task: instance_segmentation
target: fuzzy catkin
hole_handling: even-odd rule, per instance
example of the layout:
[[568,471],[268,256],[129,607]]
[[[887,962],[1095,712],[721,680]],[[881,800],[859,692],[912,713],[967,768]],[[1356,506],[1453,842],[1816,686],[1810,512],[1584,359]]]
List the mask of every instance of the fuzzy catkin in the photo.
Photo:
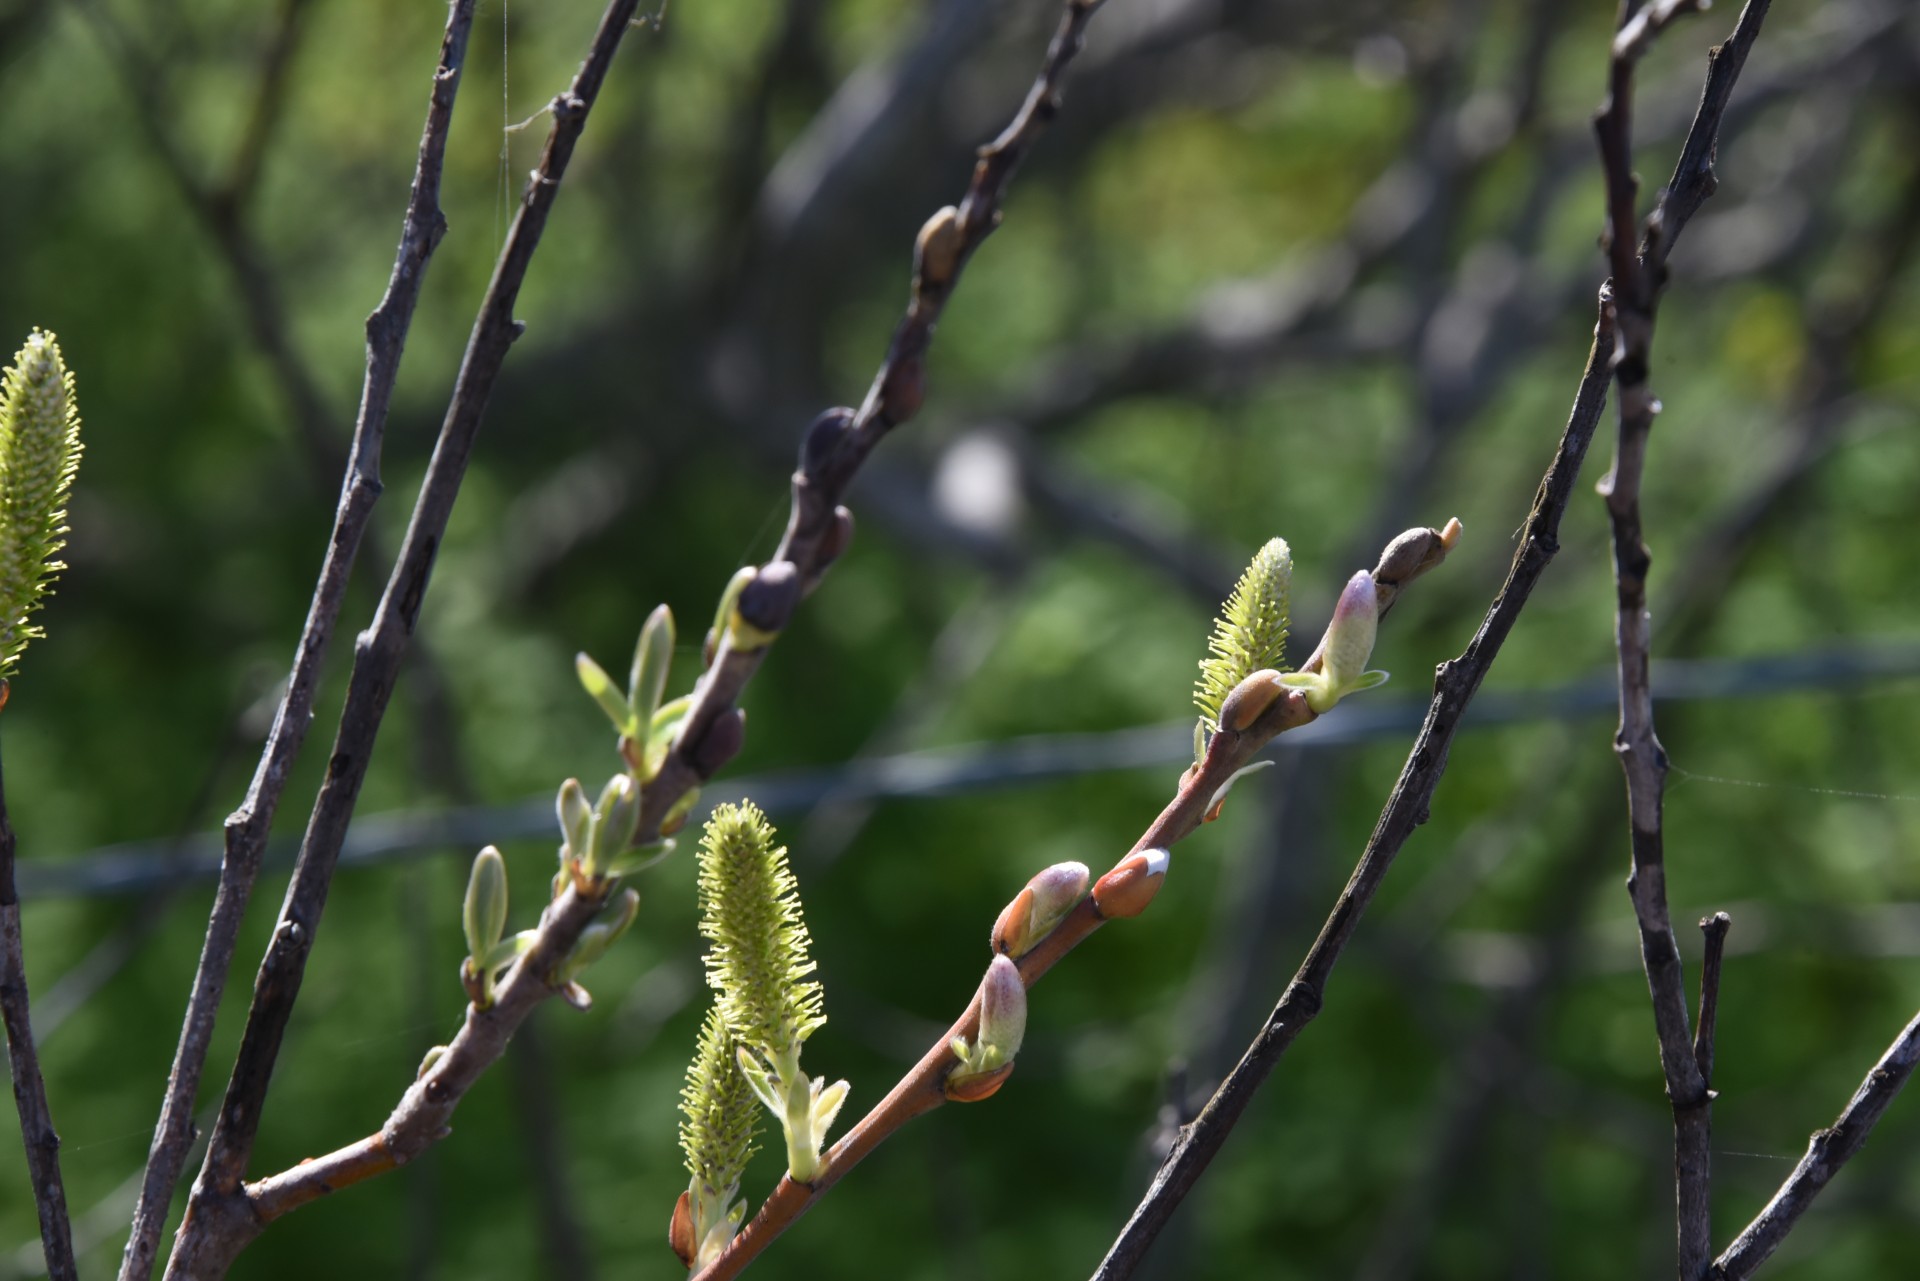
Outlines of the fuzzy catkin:
[[690,1176],[710,1198],[720,1201],[732,1197],[753,1150],[761,1109],[737,1064],[733,1039],[717,1006],[709,1008],[681,1095],[681,1109],[684,1115],[679,1137]]
[[1218,619],[1208,645],[1210,657],[1200,660],[1200,677],[1195,686],[1195,701],[1209,730],[1218,730],[1221,705],[1235,687],[1255,671],[1279,666],[1285,657],[1292,562],[1289,546],[1283,539],[1273,538],[1258,551],[1237,582]]
[[706,959],[708,983],[718,992],[718,1005],[732,1034],[742,1044],[773,1062],[797,1055],[801,1042],[824,1022],[820,984],[803,979],[817,967],[807,954],[810,942],[785,848],[774,846],[774,831],[759,808],[749,804],[719,806],[707,823],[700,852],[698,889],[702,916],[700,930],[712,945]]
[[48,594],[54,576],[66,566],[53,558],[65,545],[67,499],[81,451],[73,375],[67,370],[54,335],[35,329],[0,381],[0,678],[13,676],[28,641],[45,633],[27,620]]

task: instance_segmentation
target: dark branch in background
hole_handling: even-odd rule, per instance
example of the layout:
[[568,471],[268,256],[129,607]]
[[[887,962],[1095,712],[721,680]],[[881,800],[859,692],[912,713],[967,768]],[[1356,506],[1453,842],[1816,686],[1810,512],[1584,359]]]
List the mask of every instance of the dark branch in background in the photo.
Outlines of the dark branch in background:
[[339,730],[287,898],[256,982],[254,998],[228,1091],[167,1275],[195,1277],[219,1275],[261,1227],[242,1185],[273,1066],[324,905],[342,840],[402,658],[418,620],[432,565],[498,370],[523,327],[512,317],[513,306],[579,136],[638,0],[613,0],[572,87],[553,102],[553,126],[481,306],[447,413],[403,543],[371,628],[359,638]]
[[1588,363],[1566,428],[1525,523],[1525,535],[1504,582],[1473,640],[1458,659],[1440,665],[1424,725],[1350,880],[1296,974],[1257,1037],[1193,1123],[1185,1127],[1094,1275],[1097,1281],[1117,1281],[1132,1274],[1171,1215],[1217,1153],[1261,1085],[1304,1026],[1321,1010],[1327,979],[1401,847],[1426,817],[1460,721],[1538,580],[1558,549],[1558,526],[1604,405],[1607,381],[1606,358],[1613,341],[1610,318],[1603,309]]
[[[0,1018],[7,1042],[10,1073],[40,1230],[45,1264],[50,1281],[78,1281],[67,1202],[58,1159],[60,1141],[51,1116],[32,1031],[22,938],[20,904],[15,882],[16,838],[5,806],[4,785],[0,783]],[[0,707],[5,703],[5,683],[0,681]]]
[[433,79],[411,193],[387,291],[367,321],[366,366],[363,393],[332,531],[284,694],[245,800],[225,822],[221,879],[148,1160],[140,1198],[119,1274],[121,1281],[145,1281],[150,1276],[173,1193],[194,1137],[193,1112],[201,1074],[242,920],[262,862],[267,836],[292,766],[311,723],[317,683],[362,539],[382,487],[379,472],[384,433],[405,341],[431,256],[446,230],[438,200],[447,139],[476,0],[454,0]]
[[1874,1125],[1920,1064],[1920,1015],[1916,1015],[1876,1064],[1833,1125],[1814,1134],[1806,1154],[1769,1203],[1711,1267],[1712,1281],[1741,1281],[1752,1274],[1779,1245],[1824,1186],[1864,1144]]
[[1662,806],[1668,763],[1654,727],[1646,582],[1651,559],[1642,534],[1640,492],[1648,441],[1659,406],[1650,384],[1651,346],[1667,257],[1687,222],[1717,185],[1712,168],[1720,124],[1735,82],[1769,7],[1769,0],[1749,0],[1728,43],[1711,53],[1705,90],[1671,182],[1645,224],[1644,238],[1636,248],[1638,182],[1632,170],[1631,115],[1636,61],[1665,22],[1694,6],[1686,0],[1661,0],[1644,8],[1627,0],[1613,46],[1607,101],[1594,121],[1606,184],[1606,237],[1613,277],[1609,294],[1617,338],[1610,365],[1618,386],[1618,433],[1614,467],[1600,485],[1610,519],[1617,598],[1616,633],[1621,711],[1614,747],[1626,778],[1632,855],[1628,889],[1635,911],[1673,1124],[1678,1273],[1682,1281],[1698,1281],[1711,1265],[1711,1093],[1690,1031],[1683,971],[1667,905]]

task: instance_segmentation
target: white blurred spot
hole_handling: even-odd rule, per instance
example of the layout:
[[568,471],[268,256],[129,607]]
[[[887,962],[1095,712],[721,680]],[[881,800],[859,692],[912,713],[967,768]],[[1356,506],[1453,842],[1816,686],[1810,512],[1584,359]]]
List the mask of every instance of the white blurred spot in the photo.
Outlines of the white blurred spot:
[[949,522],[967,531],[999,540],[1013,534],[1024,510],[1020,462],[1010,442],[991,430],[975,430],[958,437],[944,452],[936,465],[930,491],[936,510]]

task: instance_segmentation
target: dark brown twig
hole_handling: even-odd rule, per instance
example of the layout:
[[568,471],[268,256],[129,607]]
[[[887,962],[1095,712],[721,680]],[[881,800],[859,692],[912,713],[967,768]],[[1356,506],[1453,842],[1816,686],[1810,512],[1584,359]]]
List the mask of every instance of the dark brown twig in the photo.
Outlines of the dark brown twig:
[[1640,494],[1648,441],[1659,406],[1650,384],[1651,345],[1666,259],[1686,223],[1717,185],[1712,166],[1720,124],[1735,81],[1769,7],[1769,0],[1748,0],[1729,41],[1710,55],[1707,84],[1672,180],[1636,242],[1638,181],[1632,170],[1631,116],[1636,62],[1653,33],[1684,6],[1662,2],[1642,11],[1636,0],[1625,0],[1611,57],[1608,98],[1594,121],[1606,186],[1606,243],[1612,267],[1611,298],[1617,340],[1610,364],[1618,387],[1618,431],[1614,466],[1600,485],[1610,520],[1615,580],[1620,720],[1613,744],[1626,778],[1632,855],[1628,889],[1635,910],[1666,1087],[1673,1114],[1678,1272],[1683,1281],[1699,1281],[1711,1264],[1711,1095],[1690,1035],[1683,971],[1667,905],[1662,810],[1667,761],[1654,727],[1646,583],[1651,559],[1641,531]]
[[1354,871],[1312,947],[1256,1038],[1194,1122],[1186,1126],[1094,1275],[1095,1281],[1117,1281],[1132,1274],[1174,1211],[1220,1149],[1258,1089],[1303,1028],[1321,1009],[1327,980],[1401,847],[1428,815],[1429,802],[1445,770],[1451,743],[1463,716],[1534,587],[1558,550],[1557,528],[1606,401],[1608,355],[1613,347],[1612,319],[1603,304],[1592,350],[1566,427],[1525,523],[1523,541],[1481,626],[1460,657],[1439,667],[1433,696],[1422,729]]
[[[77,1281],[78,1273],[71,1237],[71,1227],[58,1157],[60,1140],[53,1124],[31,1027],[28,986],[25,972],[20,908],[14,874],[17,841],[6,810],[4,787],[0,783],[0,1024],[4,1025],[13,1090],[41,1234],[45,1263],[50,1281]],[[0,706],[5,703],[5,683],[0,681]]]
[[408,531],[370,629],[359,638],[329,772],[314,810],[281,916],[256,981],[254,999],[224,1104],[168,1270],[169,1277],[218,1276],[264,1225],[242,1184],[275,1059],[305,968],[344,834],[397,673],[415,628],[436,553],[499,369],[523,326],[512,317],[513,306],[586,119],[639,2],[612,0],[574,83],[552,105],[553,123],[541,162],[531,178],[475,324],[436,447],[413,511]]
[[1916,1015],[1873,1067],[1833,1125],[1814,1134],[1804,1157],[1766,1206],[1711,1267],[1711,1281],[1741,1281],[1752,1274],[1782,1242],[1821,1190],[1865,1143],[1874,1125],[1920,1064],[1920,1015]]
[[225,823],[221,878],[151,1150],[131,1234],[123,1256],[119,1281],[145,1281],[151,1274],[161,1230],[194,1134],[193,1107],[237,936],[263,856],[267,836],[290,771],[310,725],[318,679],[348,585],[353,563],[382,487],[379,471],[384,432],[405,341],[430,258],[446,230],[438,199],[448,133],[475,9],[475,0],[453,0],[434,76],[411,193],[388,290],[367,321],[366,368],[362,399],[332,531],[288,682],[246,798]]
[[1700,925],[1704,938],[1704,947],[1698,1017],[1693,1048],[1695,1060],[1702,1078],[1710,1090],[1713,1076],[1718,1000],[1726,938],[1731,925],[1731,916],[1723,911],[1701,920]]

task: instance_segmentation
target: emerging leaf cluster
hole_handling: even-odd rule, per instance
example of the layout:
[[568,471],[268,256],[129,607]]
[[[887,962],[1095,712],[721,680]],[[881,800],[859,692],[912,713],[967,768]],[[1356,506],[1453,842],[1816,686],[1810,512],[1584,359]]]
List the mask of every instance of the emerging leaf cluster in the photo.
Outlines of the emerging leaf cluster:
[[1215,624],[1208,646],[1211,657],[1200,660],[1200,677],[1195,686],[1195,700],[1208,731],[1218,731],[1221,705],[1234,688],[1254,671],[1278,667],[1283,660],[1287,635],[1292,562],[1289,546],[1283,539],[1273,538],[1260,549],[1238,581]]
[[708,983],[718,992],[717,1005],[737,1041],[775,1063],[797,1057],[801,1043],[825,1021],[820,984],[803,978],[817,968],[807,953],[810,942],[785,847],[775,847],[773,829],[759,808],[750,804],[720,806],[707,823],[700,850],[698,889],[702,915],[700,932],[712,945],[706,958]]
[[12,675],[28,642],[44,632],[26,621],[48,593],[53,576],[66,565],[52,558],[65,545],[67,497],[81,452],[73,376],[66,368],[55,336],[35,329],[0,381],[0,679]]
[[684,1119],[680,1127],[680,1140],[695,1193],[723,1212],[732,1200],[753,1150],[761,1111],[737,1063],[734,1041],[717,1006],[709,1008],[680,1098]]

